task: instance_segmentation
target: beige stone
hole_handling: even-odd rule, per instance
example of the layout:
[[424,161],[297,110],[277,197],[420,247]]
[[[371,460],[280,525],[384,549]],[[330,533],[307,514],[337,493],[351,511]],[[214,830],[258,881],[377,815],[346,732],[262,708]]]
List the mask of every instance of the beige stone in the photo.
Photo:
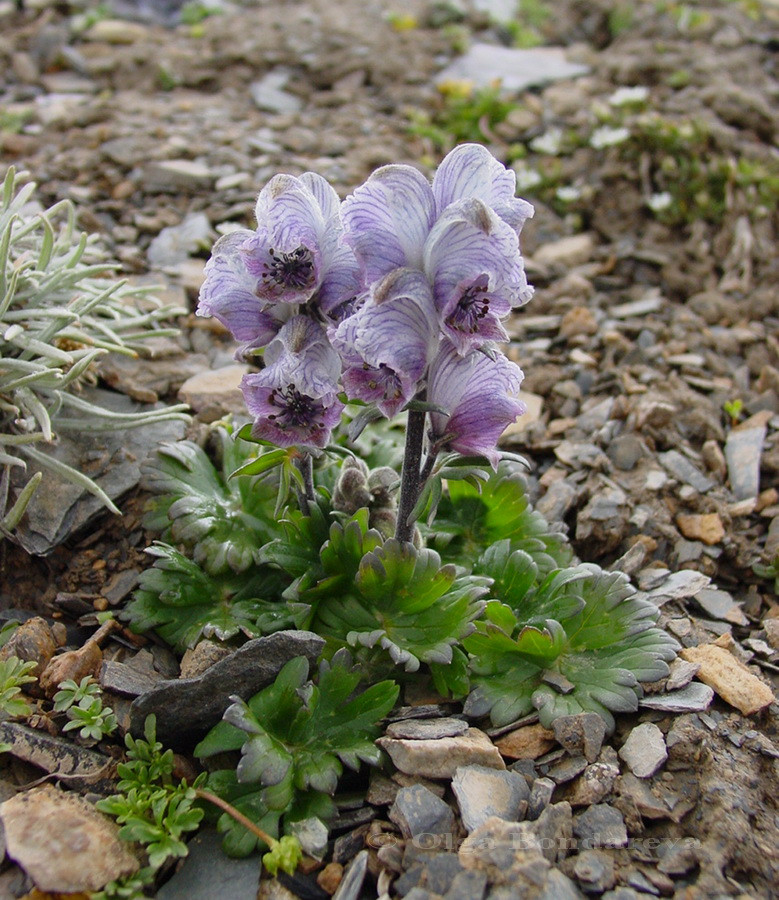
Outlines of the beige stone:
[[683,649],[680,654],[683,659],[700,664],[698,679],[711,687],[724,700],[745,715],[750,715],[763,709],[775,700],[773,691],[734,656],[726,650],[712,644]]
[[765,618],[762,623],[766,634],[767,641],[772,648],[779,649],[779,618]]
[[241,379],[248,371],[248,367],[241,365],[232,365],[214,370],[208,370],[193,376],[186,380],[179,390],[178,395],[181,400],[189,404],[195,412],[217,407],[224,412],[230,412],[246,415],[246,407],[240,388]]
[[429,778],[451,779],[457,767],[469,765],[481,765],[499,769],[506,769],[505,764],[499,752],[485,733],[475,728],[469,728],[464,735],[428,740],[417,740],[395,739],[385,737],[378,740],[377,744],[387,751],[394,764],[400,771],[410,775],[417,775]]
[[676,518],[676,522],[682,534],[688,539],[700,541],[710,546],[719,543],[726,533],[720,516],[716,513],[706,514],[679,514]]
[[118,837],[118,826],[80,796],[47,785],[18,795],[0,805],[0,815],[5,831],[8,855],[19,863],[42,892],[73,893],[99,890],[110,881],[137,871],[140,863],[130,851],[129,845]]
[[598,324],[592,312],[587,307],[581,306],[576,306],[572,308],[563,316],[560,327],[560,336],[567,338],[574,337],[580,335],[592,335],[598,332]]
[[534,724],[520,728],[507,734],[499,739],[496,743],[497,748],[503,756],[513,759],[536,759],[554,747],[556,742],[554,732],[538,724]]

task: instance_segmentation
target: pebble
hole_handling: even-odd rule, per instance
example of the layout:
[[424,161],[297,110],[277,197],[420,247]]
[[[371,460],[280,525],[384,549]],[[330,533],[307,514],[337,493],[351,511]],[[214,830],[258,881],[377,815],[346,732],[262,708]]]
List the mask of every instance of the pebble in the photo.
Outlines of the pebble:
[[665,683],[665,691],[676,691],[686,687],[692,680],[700,669],[699,663],[692,663],[677,657],[671,662],[669,667],[670,671]]
[[545,857],[552,863],[562,861],[568,854],[572,845],[573,817],[571,805],[565,801],[548,805],[537,819],[530,826],[530,831],[538,840]]
[[614,748],[604,748],[610,751],[609,753],[604,752],[602,759],[588,766],[583,772],[579,778],[572,783],[566,794],[566,798],[572,806],[581,807],[601,802],[611,794],[615,781],[619,773],[619,766]]
[[710,706],[714,696],[714,691],[708,685],[697,682],[692,682],[682,689],[663,694],[655,694],[646,696],[638,702],[641,708],[673,713],[697,712],[706,710]]
[[405,838],[415,838],[422,834],[442,835],[451,833],[454,825],[454,815],[450,806],[422,785],[400,788],[388,816],[400,829]]
[[651,820],[670,818],[670,812],[668,804],[654,794],[648,782],[628,772],[620,777],[618,785],[618,791],[621,796],[629,798],[643,818]]
[[737,500],[757,497],[760,485],[760,462],[767,431],[767,423],[770,418],[770,413],[762,412],[756,414],[728,432],[724,450],[731,489]]
[[129,845],[118,837],[119,828],[112,819],[96,811],[94,806],[75,793],[66,792],[49,785],[21,793],[0,805],[0,815],[4,829],[8,856],[17,861],[33,880],[41,892],[74,893],[100,890],[110,881],[136,872],[140,866]]
[[451,779],[458,767],[471,764],[482,765],[505,770],[505,764],[498,749],[494,746],[487,735],[478,729],[470,728],[462,735],[432,740],[404,740],[385,737],[378,739],[377,744],[387,751],[396,767],[406,774],[426,777]]
[[458,802],[463,823],[469,834],[493,816],[510,821],[519,821],[524,818],[530,793],[526,780],[520,773],[500,770],[488,767],[471,765],[457,769],[452,780],[452,789]]
[[681,654],[683,659],[701,665],[697,677],[716,691],[719,696],[732,706],[736,707],[744,715],[750,715],[760,711],[773,702],[775,698],[772,690],[733,655],[723,648],[712,644],[708,644],[682,649]]
[[749,622],[742,609],[734,600],[731,594],[722,590],[711,588],[704,588],[694,596],[695,603],[707,614],[713,618],[724,620],[740,626],[747,626]]
[[[587,262],[591,258],[595,245],[593,236],[588,233],[580,233],[544,243],[533,255],[533,262],[543,267],[569,269]],[[584,326],[585,330],[566,330],[566,321],[569,329],[572,323],[571,311],[564,316],[560,325],[560,333],[564,336],[579,333],[593,334],[597,329],[597,325],[592,314],[587,308],[575,307],[580,311],[572,315],[577,319],[579,324]]]
[[393,722],[386,728],[386,736],[395,739],[420,740],[432,740],[463,735],[468,731],[469,726],[466,720],[449,717],[444,717],[435,719],[410,719]]
[[574,875],[585,892],[599,894],[613,887],[616,881],[613,857],[601,850],[593,849],[585,849],[577,855],[574,865]]
[[531,890],[543,881],[550,867],[550,863],[544,855],[539,841],[533,832],[530,823],[511,823],[496,817],[491,817],[464,839],[457,853],[464,868],[484,872],[489,881],[497,885],[510,885],[519,892]]
[[495,745],[500,754],[511,759],[536,759],[548,752],[555,744],[555,733],[538,724],[534,724],[520,728],[505,735],[497,740]]
[[102,42],[115,45],[131,44],[142,41],[148,36],[149,32],[146,26],[121,19],[103,19],[94,23],[83,35],[84,39],[93,42]]
[[537,819],[549,804],[553,795],[556,785],[552,779],[545,777],[535,778],[533,782],[528,800],[527,819],[532,820]]
[[628,842],[628,836],[622,813],[607,804],[595,804],[574,818],[573,831],[576,837],[590,848],[599,847],[626,847]]
[[682,534],[688,539],[700,541],[709,546],[717,545],[725,537],[725,529],[720,516],[716,513],[708,513],[706,514],[679,514],[676,518],[676,522]]
[[152,239],[147,252],[147,258],[152,268],[162,268],[175,266],[183,262],[203,245],[207,245],[213,235],[210,221],[205,213],[194,213],[185,217],[180,224],[164,228]]
[[657,726],[651,723],[642,723],[633,729],[619,751],[619,756],[628,766],[631,771],[636,777],[643,778],[651,777],[662,767],[668,756],[663,734]]
[[259,110],[279,114],[287,114],[299,112],[302,107],[302,102],[299,97],[284,90],[290,78],[290,72],[284,69],[276,69],[269,72],[260,79],[249,84],[248,90],[252,100]]
[[706,493],[714,487],[714,482],[698,470],[694,464],[676,450],[671,450],[658,454],[658,459],[665,469],[676,479],[690,485],[701,493]]
[[369,855],[368,850],[361,850],[345,870],[344,876],[331,900],[357,900],[361,895],[362,887],[368,867]]
[[213,185],[214,177],[207,165],[186,159],[173,159],[148,163],[142,170],[142,188],[148,192],[177,193],[181,191],[193,193],[210,190]]

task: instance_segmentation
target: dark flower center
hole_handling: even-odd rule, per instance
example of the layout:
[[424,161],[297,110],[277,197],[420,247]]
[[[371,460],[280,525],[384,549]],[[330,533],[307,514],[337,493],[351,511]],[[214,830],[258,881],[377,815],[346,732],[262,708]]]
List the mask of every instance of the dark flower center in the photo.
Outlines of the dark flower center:
[[378,389],[383,390],[384,399],[391,400],[399,398],[403,394],[401,382],[396,372],[383,363],[378,368],[370,367],[365,363],[364,368],[372,373],[373,377],[367,383],[370,390],[374,391]]
[[313,257],[309,249],[301,245],[290,253],[279,252],[270,247],[269,251],[270,261],[264,264],[261,277],[266,287],[276,286],[298,290],[302,290],[313,287],[315,280]]
[[284,388],[272,390],[267,402],[280,410],[277,414],[268,415],[269,420],[276,422],[281,428],[308,426],[314,424],[324,428],[324,422],[316,420],[323,418],[325,410],[323,405],[315,399],[298,391],[294,386],[290,385]]
[[454,309],[447,318],[448,324],[454,329],[462,332],[473,333],[478,332],[479,321],[489,313],[488,287],[477,284],[473,284],[463,293]]

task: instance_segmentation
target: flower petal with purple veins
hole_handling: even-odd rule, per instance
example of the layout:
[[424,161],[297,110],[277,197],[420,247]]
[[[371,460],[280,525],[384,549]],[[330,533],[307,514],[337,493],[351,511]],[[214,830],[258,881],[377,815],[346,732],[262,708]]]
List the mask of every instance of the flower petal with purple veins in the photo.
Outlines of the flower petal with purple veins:
[[265,352],[266,370],[277,387],[292,382],[305,394],[317,397],[338,393],[337,383],[341,372],[341,359],[331,345],[322,326],[307,316],[297,315],[285,324]]
[[445,343],[431,365],[428,380],[427,398],[429,402],[449,411],[449,416],[439,413],[430,413],[433,444],[467,455],[484,455],[496,469],[500,456],[496,448],[500,435],[526,408],[517,398],[523,375],[521,369],[501,355],[493,359],[476,350],[467,356],[460,356],[453,345]]
[[200,290],[197,315],[215,317],[230,330],[235,339],[248,345],[247,349],[263,347],[274,338],[286,319],[285,311],[268,307],[256,294],[257,278],[248,271],[242,249],[247,240],[254,237],[254,232],[238,231],[224,236],[218,240],[206,265],[204,280]]
[[350,245],[363,269],[367,283],[373,283],[398,267],[420,268],[424,243],[436,217],[434,197],[429,183],[416,169],[405,165],[388,165],[377,170],[342,203],[342,213],[346,242]]
[[369,300],[355,314],[340,324],[333,338],[333,345],[340,352],[346,368],[343,378],[344,387],[350,397],[376,403],[383,414],[392,417],[415,395],[418,384],[438,346],[438,322],[429,284],[423,273],[408,269],[397,269],[373,287]]
[[490,290],[488,276],[482,275],[471,281],[466,280],[458,286],[450,301],[441,312],[441,329],[462,356],[488,342],[505,342],[509,340],[509,336],[501,321],[507,316],[511,309],[511,305],[505,297]]
[[436,307],[441,312],[450,308],[462,286],[485,274],[489,276],[491,289],[503,293],[512,305],[519,302],[522,290],[526,285],[516,233],[479,199],[469,199],[450,205],[432,228],[424,249],[424,270],[432,282]]
[[330,319],[336,309],[341,309],[340,313],[336,314],[336,318],[343,317],[345,309],[356,304],[358,296],[364,292],[364,284],[361,270],[353,252],[342,240],[342,228],[339,219],[333,218],[326,228],[321,244],[323,263],[322,280],[314,299],[322,313]]
[[327,444],[332,429],[339,421],[343,406],[337,395],[341,366],[340,359],[329,343],[322,326],[306,316],[298,315],[286,323],[265,353],[266,369],[244,376],[241,386],[248,409],[254,420],[253,436],[270,441],[279,446],[304,445],[323,447]]
[[515,196],[516,184],[515,173],[504,166],[481,144],[468,143],[457,146],[447,155],[438,168],[433,179],[433,190],[439,214],[449,205],[462,199],[473,198],[479,199],[489,206],[518,233],[527,219],[533,216],[535,210],[531,204]]

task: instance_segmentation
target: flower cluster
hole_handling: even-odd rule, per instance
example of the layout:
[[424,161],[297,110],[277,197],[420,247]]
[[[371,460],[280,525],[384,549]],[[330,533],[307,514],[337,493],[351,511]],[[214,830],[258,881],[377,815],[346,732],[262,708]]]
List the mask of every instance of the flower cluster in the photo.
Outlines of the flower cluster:
[[389,418],[419,397],[431,404],[431,447],[497,458],[495,446],[501,431],[525,409],[516,397],[523,376],[518,366],[490,350],[491,343],[508,339],[503,323],[511,310],[531,298],[519,249],[519,231],[534,209],[515,195],[515,176],[478,144],[459,145],[443,160],[431,183],[410,165],[388,165],[377,170],[342,203],[329,183],[316,174],[274,176],[261,192],[256,206],[257,229],[236,231],[218,240],[207,267],[197,314],[216,316],[242,344],[241,355],[264,352],[264,369],[244,377],[242,387],[257,436],[280,446],[324,447],[344,407],[339,394],[374,405]]

